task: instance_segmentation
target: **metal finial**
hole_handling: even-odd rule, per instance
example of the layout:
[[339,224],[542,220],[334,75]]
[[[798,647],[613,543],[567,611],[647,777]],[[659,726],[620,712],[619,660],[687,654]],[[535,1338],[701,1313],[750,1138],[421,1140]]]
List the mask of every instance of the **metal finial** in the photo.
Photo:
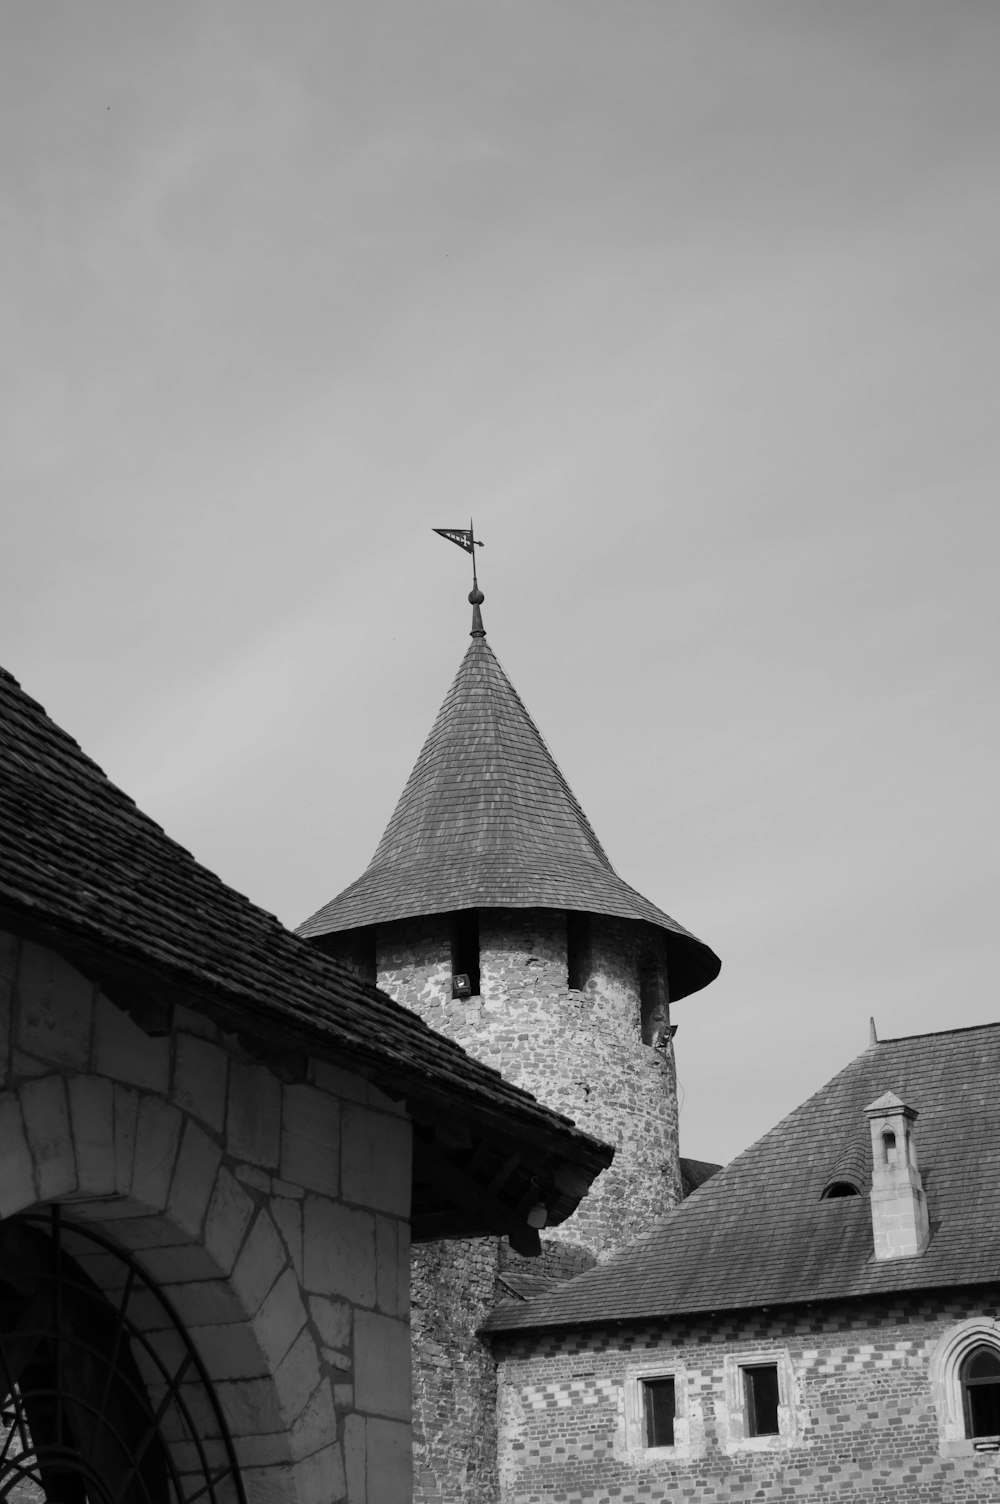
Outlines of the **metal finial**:
[[472,627],[470,634],[473,637],[485,637],[486,633],[483,625],[480,607],[485,598],[477,583],[469,594],[468,599],[473,608]]
[[873,1046],[879,1042],[878,1039],[874,1017],[870,1017],[870,1030],[869,1047]]
[[468,599],[473,608],[472,637],[486,637],[485,629],[483,625],[480,607],[485,598],[478,585],[476,565],[475,548],[483,546],[481,540],[475,540],[472,519],[469,529],[432,529],[437,533],[455,543],[471,555],[473,571],[473,589],[470,593]]

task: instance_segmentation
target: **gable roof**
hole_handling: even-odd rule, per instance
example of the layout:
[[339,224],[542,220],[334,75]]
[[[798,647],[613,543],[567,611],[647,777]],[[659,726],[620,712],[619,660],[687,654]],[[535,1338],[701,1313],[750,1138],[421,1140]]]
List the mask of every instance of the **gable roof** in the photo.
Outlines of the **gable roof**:
[[[514,1197],[516,1175],[552,1174],[560,1161],[579,1167],[587,1184],[611,1160],[613,1152],[433,1030],[373,986],[362,983],[200,865],[116,787],[6,671],[0,669],[0,925],[59,950],[124,1006],[168,1004],[181,990],[183,1002],[201,1008],[228,1029],[282,1051],[299,1050],[364,1075],[391,1096],[406,1099],[414,1117],[448,1126],[473,1124],[509,1153],[512,1139],[523,1160],[509,1186]],[[553,1220],[563,1220],[580,1197],[551,1199]]]
[[[642,1239],[585,1274],[527,1304],[499,1306],[488,1324],[495,1330],[643,1319],[995,1281],[1000,1265],[1000,1024],[879,1042],[858,1057],[821,1090],[694,1193]],[[913,1136],[929,1210],[932,1241],[921,1257],[875,1263],[870,1209],[871,1161],[866,1106],[889,1089],[919,1112]],[[820,1199],[835,1171],[864,1162],[864,1195]]]
[[666,933],[671,998],[680,998],[709,984],[721,967],[714,952],[619,878],[523,703],[483,636],[475,634],[368,868],[361,877],[298,928],[307,939],[393,920],[481,907],[562,909],[643,921]]

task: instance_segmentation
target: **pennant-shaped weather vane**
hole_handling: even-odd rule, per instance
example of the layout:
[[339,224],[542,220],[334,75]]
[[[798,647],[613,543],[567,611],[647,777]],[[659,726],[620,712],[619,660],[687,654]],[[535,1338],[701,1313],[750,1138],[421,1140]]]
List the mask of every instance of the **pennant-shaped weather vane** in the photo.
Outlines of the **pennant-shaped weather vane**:
[[473,576],[473,589],[468,599],[473,606],[473,636],[485,636],[480,610],[484,597],[478,586],[476,563],[475,548],[484,546],[482,541],[475,539],[471,518],[469,529],[459,528],[434,528],[434,532],[454,543],[470,554],[472,558]]

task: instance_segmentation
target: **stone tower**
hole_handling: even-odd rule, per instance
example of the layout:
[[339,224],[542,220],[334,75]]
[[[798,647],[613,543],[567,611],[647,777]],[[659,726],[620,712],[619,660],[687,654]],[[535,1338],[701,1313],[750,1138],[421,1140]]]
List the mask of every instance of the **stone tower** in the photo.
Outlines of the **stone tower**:
[[[474,1332],[497,1297],[524,1281],[525,1268],[561,1278],[590,1266],[641,1234],[681,1197],[671,1003],[712,982],[721,964],[710,949],[619,878],[525,707],[487,642],[475,591],[472,641],[370,864],[362,876],[301,926],[300,932],[548,1105],[615,1147],[615,1158],[572,1218],[542,1240],[542,1261],[526,1267],[493,1239],[416,1249],[413,1273],[415,1501],[488,1501],[494,1498],[492,1364]],[[561,1188],[540,1187],[532,1221],[544,1229],[547,1199]]]

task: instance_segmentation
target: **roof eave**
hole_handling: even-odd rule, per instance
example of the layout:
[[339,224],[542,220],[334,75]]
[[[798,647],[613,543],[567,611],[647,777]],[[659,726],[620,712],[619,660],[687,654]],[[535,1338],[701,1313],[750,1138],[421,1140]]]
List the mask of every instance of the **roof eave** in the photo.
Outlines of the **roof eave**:
[[446,906],[432,902],[395,905],[375,917],[360,919],[353,904],[337,913],[337,900],[318,911],[295,929],[301,939],[314,941],[329,935],[349,933],[370,928],[374,925],[447,915],[471,909],[494,908],[588,913],[597,916],[647,926],[663,937],[667,947],[669,985],[671,1002],[678,1001],[703,989],[718,977],[722,962],[710,947],[688,932],[650,917],[630,915],[615,909],[590,906],[581,901],[562,907],[532,894],[517,899],[481,897]]
[[[614,1148],[578,1130],[569,1120],[534,1102],[499,1104],[488,1100],[474,1085],[450,1078],[439,1082],[427,1068],[415,1067],[404,1055],[392,1056],[383,1048],[335,1037],[335,1032],[276,1004],[270,1009],[238,990],[209,986],[203,977],[163,963],[93,927],[50,914],[26,896],[0,894],[0,928],[53,949],[93,981],[151,1037],[172,1032],[174,1004],[182,1004],[204,1014],[287,1081],[305,1079],[304,1063],[312,1057],[359,1074],[391,1099],[405,1103],[412,1119],[453,1132],[457,1122],[469,1130],[479,1163],[484,1141],[503,1158],[530,1167],[530,1182],[543,1189],[553,1224],[573,1214],[596,1178],[613,1160]],[[526,1224],[525,1194],[512,1170],[507,1194],[495,1183],[489,1196],[466,1177],[446,1146],[442,1151],[457,1189],[451,1215],[455,1231],[443,1229],[432,1236],[506,1234],[518,1250],[529,1255],[540,1252],[537,1232]],[[418,1216],[414,1224],[417,1240],[421,1238]]]

